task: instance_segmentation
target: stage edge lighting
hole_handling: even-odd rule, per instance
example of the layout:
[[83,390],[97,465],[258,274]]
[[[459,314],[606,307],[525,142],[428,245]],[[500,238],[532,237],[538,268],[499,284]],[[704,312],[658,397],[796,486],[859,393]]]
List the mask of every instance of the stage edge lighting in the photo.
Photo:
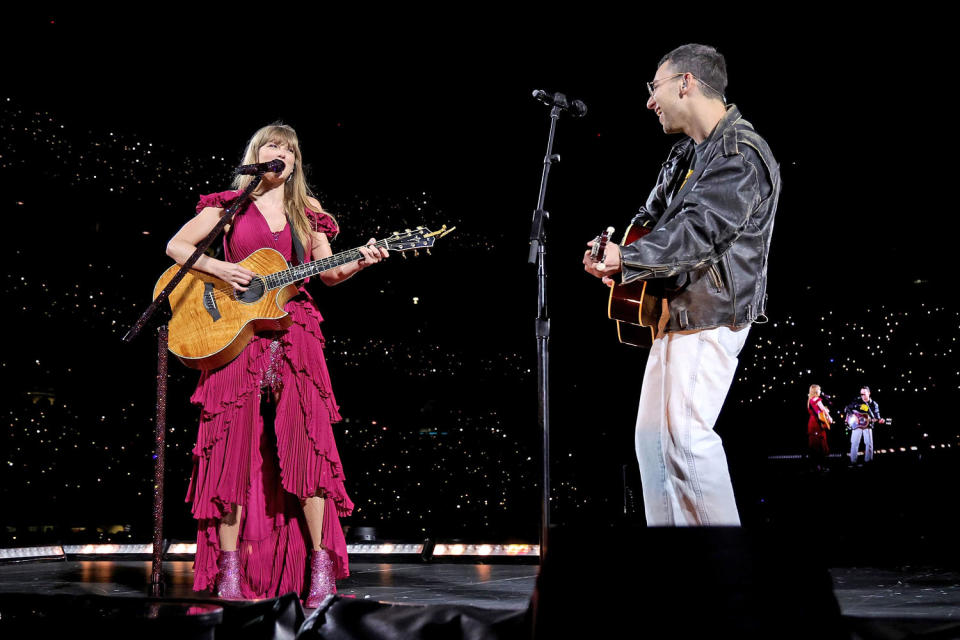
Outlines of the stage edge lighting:
[[473,556],[486,557],[493,556],[510,557],[539,556],[540,550],[539,545],[515,544],[506,545],[496,544],[451,544],[437,543],[434,548],[432,556],[451,556],[456,557]]
[[68,555],[106,555],[115,554],[138,555],[150,555],[153,551],[153,544],[98,544],[76,545],[64,545],[63,550]]
[[349,555],[361,555],[365,554],[374,555],[405,554],[422,554],[424,546],[422,543],[412,544],[376,543],[365,543],[363,544],[347,544],[347,550]]
[[41,547],[27,547],[0,549],[0,560],[34,559],[41,558],[59,558],[65,555],[62,547],[58,546],[45,546]]

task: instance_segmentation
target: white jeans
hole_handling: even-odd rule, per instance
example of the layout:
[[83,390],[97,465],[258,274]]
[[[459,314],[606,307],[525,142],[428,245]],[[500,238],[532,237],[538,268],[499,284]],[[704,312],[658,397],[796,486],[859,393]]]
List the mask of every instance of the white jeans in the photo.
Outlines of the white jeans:
[[636,448],[641,476],[647,524],[653,526],[730,525],[739,526],[740,521],[721,440],[713,428],[733,379],[739,356],[750,328],[734,330],[725,326],[711,329],[667,334],[653,341],[644,375],[636,427]]
[[851,430],[851,444],[850,457],[851,463],[857,463],[859,445],[862,437],[865,449],[864,456],[864,461],[867,462],[871,461],[873,457],[873,447],[872,428],[856,428]]

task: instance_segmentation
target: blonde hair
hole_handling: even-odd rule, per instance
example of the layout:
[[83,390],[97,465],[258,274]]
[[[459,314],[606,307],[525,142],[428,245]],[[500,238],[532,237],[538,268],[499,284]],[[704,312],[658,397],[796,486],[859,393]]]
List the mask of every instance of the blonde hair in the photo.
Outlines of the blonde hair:
[[[308,186],[304,175],[301,152],[297,135],[294,129],[288,125],[278,122],[261,128],[255,132],[248,142],[243,155],[242,164],[252,164],[258,162],[258,154],[261,147],[272,142],[285,145],[294,151],[294,168],[284,187],[284,210],[292,229],[296,234],[305,248],[309,247],[313,226],[306,214],[306,209],[328,215],[323,209],[312,206],[309,201],[310,197],[316,198]],[[245,189],[254,178],[249,175],[237,175],[232,182],[235,189]],[[254,190],[254,195],[261,193],[261,185]],[[310,256],[304,258],[309,260]]]
[[[809,405],[810,400],[815,397],[819,396],[821,391],[820,385],[814,384],[809,386],[807,404]],[[816,389],[816,392],[813,391]]]

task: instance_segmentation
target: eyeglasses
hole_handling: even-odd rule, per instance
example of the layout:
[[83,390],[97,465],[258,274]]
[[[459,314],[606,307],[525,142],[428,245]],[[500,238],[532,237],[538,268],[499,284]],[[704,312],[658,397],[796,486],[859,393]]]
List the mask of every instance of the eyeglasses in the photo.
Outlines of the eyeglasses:
[[678,73],[659,80],[650,81],[646,83],[650,96],[654,96],[653,95],[658,85],[668,80],[685,75],[685,72],[681,73]]
[[[646,82],[646,86],[651,97],[659,85],[668,80],[685,75],[687,72],[679,73],[657,80]],[[725,96],[710,85],[693,74],[689,74],[701,84],[720,96],[723,101],[726,102]]]

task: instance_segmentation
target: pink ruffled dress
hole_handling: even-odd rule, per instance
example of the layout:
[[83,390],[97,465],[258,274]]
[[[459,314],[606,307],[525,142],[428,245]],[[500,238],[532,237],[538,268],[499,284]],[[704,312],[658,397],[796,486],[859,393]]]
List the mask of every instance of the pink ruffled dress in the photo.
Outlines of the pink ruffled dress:
[[[332,551],[337,579],[349,576],[346,546],[339,518],[349,515],[354,507],[344,488],[344,477],[331,426],[340,419],[323,353],[322,318],[309,294],[301,288],[301,294],[289,301],[285,308],[294,321],[286,331],[257,335],[238,357],[219,369],[203,372],[191,401],[202,409],[199,432],[193,454],[194,466],[187,496],[198,524],[194,590],[213,589],[219,553],[218,522],[233,504],[243,505],[238,549],[243,573],[242,594],[248,598],[274,597],[291,591],[304,593],[310,537],[301,507],[301,499],[318,495],[324,498],[323,544]],[[224,240],[225,258],[235,263],[264,246],[278,250],[291,263],[294,259],[289,225],[275,235],[253,202],[235,216],[231,230]],[[202,196],[196,208],[225,207],[239,192],[229,191]],[[307,211],[315,229],[333,238],[339,230],[331,217]],[[261,414],[261,396],[271,400],[275,389],[280,389],[272,424]]]

